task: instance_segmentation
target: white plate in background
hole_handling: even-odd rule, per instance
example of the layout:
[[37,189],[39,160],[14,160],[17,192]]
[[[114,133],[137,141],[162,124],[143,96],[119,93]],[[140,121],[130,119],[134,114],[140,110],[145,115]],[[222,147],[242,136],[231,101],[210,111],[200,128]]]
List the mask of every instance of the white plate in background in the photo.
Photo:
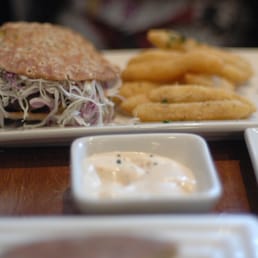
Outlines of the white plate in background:
[[[76,138],[84,136],[104,134],[134,133],[159,132],[180,132],[197,133],[207,137],[216,139],[238,137],[243,133],[246,128],[253,127],[258,127],[258,112],[255,112],[249,119],[226,121],[200,121],[196,122],[192,121],[186,122],[156,123],[144,123],[134,124],[131,118],[129,118],[118,115],[113,124],[111,125],[99,127],[92,127],[48,128],[48,127],[32,129],[0,129],[0,147],[18,145],[22,146],[35,145],[45,145],[68,144]],[[258,50],[254,49],[233,49],[232,51],[246,58],[253,66],[255,74],[247,84],[240,87],[237,90],[239,94],[246,97],[258,105]],[[105,56],[113,63],[118,65],[124,67],[129,58],[138,52],[138,50],[113,50],[113,51],[104,51]]]
[[258,127],[256,128],[249,128],[245,130],[245,134],[244,134],[247,147],[250,157],[254,170],[256,177],[257,185],[258,183]]
[[243,258],[258,258],[258,226],[256,218],[246,215],[193,215],[189,216],[183,215],[179,216],[111,216],[107,217],[103,216],[97,217],[65,217],[3,218],[0,219],[0,254],[9,249],[17,245],[51,238],[55,239],[66,236],[89,236],[93,234],[118,234],[133,235],[163,239],[176,245],[178,254],[177,258]]

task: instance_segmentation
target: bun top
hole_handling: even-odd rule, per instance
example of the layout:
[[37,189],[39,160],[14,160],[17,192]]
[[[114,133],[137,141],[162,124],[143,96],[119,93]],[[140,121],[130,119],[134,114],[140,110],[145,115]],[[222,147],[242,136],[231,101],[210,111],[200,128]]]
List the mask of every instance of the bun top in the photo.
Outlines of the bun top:
[[67,28],[57,25],[47,23],[11,22],[3,24],[0,28],[0,69],[10,72],[36,79],[41,78],[47,80],[64,80],[68,79],[76,81],[95,80],[104,81],[116,79],[119,73],[118,68],[108,62],[96,48],[89,41],[79,34]]

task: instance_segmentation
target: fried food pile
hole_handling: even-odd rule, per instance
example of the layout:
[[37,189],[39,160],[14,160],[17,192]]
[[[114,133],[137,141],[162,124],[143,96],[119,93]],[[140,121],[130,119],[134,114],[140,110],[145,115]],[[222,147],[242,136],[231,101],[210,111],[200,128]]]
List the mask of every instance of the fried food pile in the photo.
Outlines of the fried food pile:
[[119,91],[122,100],[119,104],[119,110],[124,114],[136,117],[145,122],[172,121],[228,120],[233,119],[244,119],[249,117],[256,109],[253,103],[238,94],[236,90],[240,85],[244,85],[253,75],[253,70],[251,64],[242,57],[235,54],[226,49],[221,48],[201,43],[191,38],[186,38],[176,32],[167,30],[156,29],[148,31],[147,38],[155,47],[140,52],[130,59],[122,74],[123,83]]

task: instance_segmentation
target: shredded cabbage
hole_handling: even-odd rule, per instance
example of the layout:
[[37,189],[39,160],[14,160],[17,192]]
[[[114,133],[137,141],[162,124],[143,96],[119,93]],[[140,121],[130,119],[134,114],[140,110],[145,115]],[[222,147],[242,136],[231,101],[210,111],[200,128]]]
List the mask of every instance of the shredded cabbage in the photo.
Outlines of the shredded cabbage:
[[[64,126],[89,126],[93,125],[98,126],[111,122],[114,116],[114,103],[106,96],[110,96],[115,93],[114,89],[106,89],[107,95],[105,95],[104,90],[105,85],[101,82],[95,81],[83,81],[77,82],[69,80],[61,81],[51,81],[40,79],[30,79],[24,76],[20,76],[2,70],[0,73],[0,126],[5,127],[4,121],[8,116],[8,109],[5,109],[12,104],[19,105],[19,109],[23,114],[23,127],[29,128],[55,125]],[[36,112],[36,110],[43,107],[47,107],[49,111],[44,119],[37,123],[31,123],[27,121],[30,112]]]

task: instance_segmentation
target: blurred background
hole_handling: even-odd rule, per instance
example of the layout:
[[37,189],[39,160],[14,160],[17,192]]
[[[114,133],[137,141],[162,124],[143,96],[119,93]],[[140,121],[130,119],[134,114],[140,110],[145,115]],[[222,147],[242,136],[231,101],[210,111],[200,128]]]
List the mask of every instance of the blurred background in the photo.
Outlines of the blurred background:
[[258,0],[252,0],[153,0],[36,0],[1,0],[0,19],[1,24],[7,21],[29,21],[50,22],[60,24],[71,27],[81,33],[94,43],[98,49],[104,49],[143,48],[149,46],[145,36],[146,32],[149,28],[167,28],[176,30],[186,35],[215,45],[233,47],[258,47]]

